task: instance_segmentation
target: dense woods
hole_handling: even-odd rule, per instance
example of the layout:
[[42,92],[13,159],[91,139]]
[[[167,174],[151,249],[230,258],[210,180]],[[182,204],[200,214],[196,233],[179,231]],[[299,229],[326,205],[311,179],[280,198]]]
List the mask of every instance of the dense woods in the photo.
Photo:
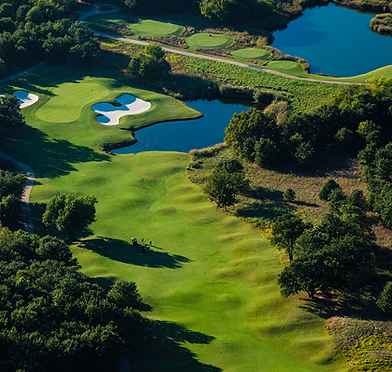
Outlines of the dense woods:
[[99,44],[83,24],[74,22],[69,19],[74,3],[70,1],[46,2],[10,1],[0,4],[0,74],[5,75],[7,71],[16,67],[24,67],[41,60],[46,59],[53,63],[62,63],[66,62],[76,65],[90,65],[99,54]]

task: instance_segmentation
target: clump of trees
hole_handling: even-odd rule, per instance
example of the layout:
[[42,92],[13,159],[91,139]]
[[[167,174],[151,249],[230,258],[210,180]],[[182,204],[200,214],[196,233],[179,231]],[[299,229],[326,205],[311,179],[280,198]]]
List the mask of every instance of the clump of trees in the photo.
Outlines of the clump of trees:
[[0,140],[5,137],[13,131],[21,127],[25,124],[23,117],[20,112],[20,108],[19,99],[13,95],[7,94],[3,96],[0,96],[0,131],[1,135]]
[[249,180],[245,178],[242,165],[234,158],[224,158],[216,165],[212,173],[209,177],[204,190],[210,200],[215,201],[218,207],[223,207],[225,208],[236,203],[238,195],[248,189],[249,185]]
[[330,199],[330,211],[324,216],[320,225],[312,228],[311,225],[303,223],[298,217],[288,215],[280,217],[273,227],[271,242],[287,250],[290,258],[290,264],[282,272],[278,279],[282,295],[287,297],[305,291],[312,299],[317,292],[326,293],[330,291],[344,291],[356,286],[356,281],[364,271],[371,269],[374,262],[375,239],[369,222],[366,216],[366,202],[361,191],[356,190],[350,195],[336,201]]
[[64,230],[69,234],[69,239],[74,240],[76,232],[81,231],[90,224],[95,221],[95,216],[96,212],[95,205],[97,203],[97,199],[92,195],[88,195],[78,198],[71,194],[63,194],[52,197],[49,201],[42,219],[43,223],[47,226],[51,226],[53,225],[60,231]]
[[[329,103],[312,110],[298,113],[289,114],[286,110],[268,109],[263,113],[254,108],[242,113],[234,115],[226,131],[225,142],[244,158],[263,167],[275,167],[290,161],[296,163],[299,168],[306,168],[310,166],[315,153],[334,146],[339,151],[357,151],[364,148],[360,154],[364,164],[372,162],[375,156],[375,151],[380,145],[381,139],[386,140],[392,136],[391,126],[392,112],[390,108],[392,104],[392,78],[373,78],[368,85],[343,87],[331,97]],[[384,161],[378,165],[380,170],[384,166],[384,172],[388,171],[388,162]]]
[[165,60],[165,51],[161,47],[159,43],[151,43],[147,45],[133,57],[128,66],[127,72],[129,77],[134,81],[139,83],[146,82],[154,82],[160,80],[164,80],[168,77],[171,70],[171,65]]
[[74,22],[66,18],[71,12],[74,3],[69,1],[43,2],[26,2],[14,0],[8,0],[0,5],[0,74],[4,74],[10,69],[16,67],[23,67],[40,60],[46,59],[53,63],[61,63],[68,62],[77,66],[85,66],[90,64],[97,58],[99,51],[99,44],[84,24]]
[[130,350],[132,341],[140,331],[144,321],[137,309],[140,299],[135,283],[118,280],[107,292],[91,279],[79,272],[77,264],[66,244],[61,240],[48,236],[43,238],[20,231],[13,234],[0,227],[0,279],[1,283],[0,300],[1,323],[0,328],[0,370],[6,372],[23,371],[98,371],[102,372],[118,370],[118,360]]

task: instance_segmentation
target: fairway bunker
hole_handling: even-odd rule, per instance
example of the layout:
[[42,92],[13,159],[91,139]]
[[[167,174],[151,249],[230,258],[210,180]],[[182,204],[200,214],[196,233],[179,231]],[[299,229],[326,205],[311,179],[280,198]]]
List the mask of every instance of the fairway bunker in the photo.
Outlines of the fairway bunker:
[[99,123],[106,125],[115,125],[119,124],[119,120],[122,116],[129,115],[138,114],[148,110],[151,107],[151,103],[144,101],[129,94],[124,94],[114,99],[122,106],[115,106],[109,103],[97,103],[92,106],[92,110],[102,115],[103,116],[97,116],[96,119]]
[[[19,100],[20,108],[24,108],[29,106],[33,104],[38,101],[39,97],[37,95],[23,91],[16,91],[13,93]],[[4,97],[4,95],[0,95],[0,97]]]

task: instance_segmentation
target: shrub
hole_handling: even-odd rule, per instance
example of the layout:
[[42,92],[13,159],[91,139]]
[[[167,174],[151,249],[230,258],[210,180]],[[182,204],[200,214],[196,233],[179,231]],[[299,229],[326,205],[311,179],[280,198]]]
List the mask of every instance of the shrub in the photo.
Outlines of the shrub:
[[283,194],[283,200],[289,202],[291,202],[295,200],[295,197],[296,195],[294,190],[290,188],[289,188],[285,190]]
[[319,198],[322,200],[328,200],[329,197],[332,190],[339,188],[341,188],[339,184],[334,180],[333,179],[329,179],[326,183],[322,189],[319,194]]
[[384,288],[378,299],[376,303],[377,305],[385,314],[392,315],[392,282],[388,282]]

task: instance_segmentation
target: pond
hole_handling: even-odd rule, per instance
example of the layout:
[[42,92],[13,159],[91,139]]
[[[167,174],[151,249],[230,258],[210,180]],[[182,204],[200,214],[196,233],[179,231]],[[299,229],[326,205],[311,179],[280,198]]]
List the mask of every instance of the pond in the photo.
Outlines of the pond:
[[341,77],[347,77],[362,74],[384,66],[392,64],[392,37],[379,35],[370,30],[370,20],[376,15],[361,12],[337,6],[331,3],[326,6],[306,9],[301,17],[291,22],[285,30],[274,32],[275,41],[271,45],[286,54],[303,58],[308,61],[313,74],[320,72],[330,75],[337,75]]
[[118,154],[136,153],[146,151],[169,151],[188,152],[192,149],[199,149],[207,147],[223,142],[225,134],[224,131],[234,114],[248,109],[250,106],[243,103],[235,102],[227,103],[217,100],[210,101],[202,100],[195,101],[187,101],[188,106],[202,113],[204,116],[198,119],[181,121],[175,121],[157,124],[141,129],[135,132],[135,136],[138,142],[133,145],[114,150],[111,152]]

